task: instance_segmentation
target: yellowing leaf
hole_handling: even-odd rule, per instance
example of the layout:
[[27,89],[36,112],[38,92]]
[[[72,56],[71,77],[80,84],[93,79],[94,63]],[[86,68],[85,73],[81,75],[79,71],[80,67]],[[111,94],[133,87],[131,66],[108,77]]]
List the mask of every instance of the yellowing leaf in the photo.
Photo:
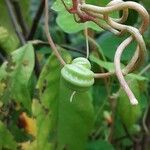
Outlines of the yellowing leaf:
[[37,149],[36,142],[37,141],[32,142],[29,141],[25,142],[24,142],[20,144],[21,148],[21,150],[36,150]]
[[27,133],[33,135],[31,136],[36,136],[37,133],[36,120],[33,118],[28,117],[26,113],[24,111],[20,116],[19,118],[21,123],[22,124],[24,128]]
[[31,97],[29,89],[29,81],[32,75],[34,67],[34,51],[33,47],[31,43],[27,43],[27,44],[14,51],[11,53],[11,57],[6,64],[6,62],[4,62],[0,69],[0,82],[6,84],[5,90],[2,96],[0,97],[2,101],[3,101],[6,103],[11,99],[22,104],[23,104],[24,107],[30,111],[31,107]]

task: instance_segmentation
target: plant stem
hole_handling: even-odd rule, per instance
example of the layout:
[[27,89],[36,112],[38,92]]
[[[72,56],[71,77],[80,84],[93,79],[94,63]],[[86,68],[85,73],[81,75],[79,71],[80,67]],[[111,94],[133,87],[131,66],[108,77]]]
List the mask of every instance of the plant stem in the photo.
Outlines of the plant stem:
[[88,34],[88,30],[87,25],[88,24],[84,23],[85,28],[84,31],[86,43],[86,57],[88,60],[89,56],[89,47]]
[[20,25],[24,36],[26,37],[27,33],[28,33],[28,29],[27,25],[24,20],[20,6],[18,0],[11,0],[13,5],[16,16],[18,21]]
[[33,23],[30,31],[27,38],[28,40],[32,40],[34,36],[38,26],[38,24],[43,13],[44,9],[44,3],[45,5],[44,0],[41,0],[41,2],[35,16],[33,20]]
[[[12,5],[10,1],[11,0],[5,0],[5,2],[7,6],[9,13],[9,14],[11,18],[12,23],[15,29],[17,35],[20,41],[21,45],[27,44],[26,43],[26,42],[25,38],[22,33],[21,31],[20,33],[20,26],[18,24],[14,11],[12,7]],[[34,50],[35,58],[35,68],[34,66],[35,73],[38,79],[40,72],[40,65],[36,55],[36,53]]]
[[115,54],[114,62],[115,66],[115,71],[119,81],[122,87],[128,96],[130,100],[130,103],[133,105],[137,105],[138,103],[138,102],[133,93],[129,87],[127,83],[124,78],[124,77],[120,68],[121,68],[120,61],[121,56],[123,51],[127,46],[128,45],[128,41],[131,39],[128,38],[124,40],[120,45],[117,50]]
[[12,4],[11,4],[10,0],[5,0],[6,5],[8,9],[9,14],[13,25],[16,33],[19,39],[21,44],[24,45],[26,42],[21,31],[20,30],[20,26],[18,24],[15,14],[13,10]]
[[71,51],[79,53],[85,56],[86,56],[86,53],[83,51],[79,49],[77,49],[73,47],[63,44],[59,45],[63,48],[68,50]]
[[48,22],[49,18],[48,13],[48,0],[45,0],[45,31],[49,44],[51,47],[54,53],[62,65],[63,65],[67,64],[65,62],[59,53],[55,44],[56,43],[54,43],[49,31],[49,26]]

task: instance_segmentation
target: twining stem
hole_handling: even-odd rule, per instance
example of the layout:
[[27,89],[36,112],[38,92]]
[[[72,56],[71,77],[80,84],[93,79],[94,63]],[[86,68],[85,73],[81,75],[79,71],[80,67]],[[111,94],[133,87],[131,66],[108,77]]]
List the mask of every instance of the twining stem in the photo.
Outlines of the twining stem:
[[10,0],[5,0],[5,2],[7,6],[10,17],[13,25],[16,33],[19,39],[21,44],[24,45],[26,42],[22,33],[20,30],[20,26],[19,25],[15,14],[13,10],[12,4],[11,4]]
[[[138,102],[133,94],[123,76],[136,69],[142,64],[143,60],[144,61],[146,49],[144,40],[143,39],[141,34],[146,30],[149,24],[149,15],[144,7],[137,3],[133,2],[125,2],[121,0],[114,0],[109,3],[106,7],[100,7],[88,4],[86,4],[84,0],[74,0],[79,3],[73,7],[75,11],[70,13],[78,16],[80,20],[85,22],[90,20],[91,21],[92,21],[102,28],[108,30],[112,32],[116,35],[121,35],[127,32],[131,34],[132,35],[125,40],[124,40],[117,49],[114,60],[115,69],[115,75],[116,74],[119,80],[122,87],[125,91],[129,98],[132,105],[133,104],[134,105],[138,103]],[[121,71],[121,67],[120,63],[122,54],[124,50],[134,39],[136,40],[138,44],[135,52],[132,58],[126,67],[122,70]],[[139,13],[142,19],[142,24],[139,29],[129,26],[121,24],[126,21],[128,17],[128,11],[129,9],[133,9]],[[121,11],[119,10],[123,10],[123,14],[121,18],[117,19],[112,18],[107,15],[115,11]],[[94,77],[96,78],[103,77],[107,77],[110,75],[114,74],[114,73],[103,73],[101,74],[95,74]],[[107,25],[100,23],[101,20],[105,21]]]
[[13,0],[12,0],[12,4],[14,7],[14,9],[18,22],[20,25],[24,36],[26,37],[26,36],[28,32],[28,27],[23,17],[23,16],[20,5],[19,6],[19,1]]
[[84,31],[86,43],[86,57],[88,60],[89,56],[89,47],[88,34],[88,30],[87,25],[88,24],[84,23],[85,28]]
[[137,3],[133,2],[122,2],[124,3],[119,3],[112,6],[105,7],[101,7],[95,6],[88,4],[84,4],[80,5],[80,9],[83,11],[94,12],[92,13],[101,14],[107,14],[117,10],[119,11],[120,10],[129,9],[133,9],[137,11],[142,17],[143,23],[140,28],[140,32],[142,33],[146,30],[149,25],[149,19],[147,21],[147,18],[149,18],[149,14],[148,13],[145,8],[141,5]]
[[45,5],[45,0],[41,0],[41,2],[37,11],[33,20],[33,22],[31,28],[27,37],[28,40],[32,40],[36,32],[38,25],[39,22],[44,10],[44,5],[45,7],[44,3]]
[[127,48],[128,44],[128,43],[130,39],[128,38],[122,42],[118,48],[115,55],[114,59],[115,67],[115,71],[119,81],[120,81],[120,83],[122,87],[128,96],[132,105],[134,105],[138,104],[138,102],[131,90],[128,85],[123,76],[122,72],[120,68],[121,68],[120,61],[122,53],[126,46]]
[[45,0],[45,31],[49,44],[51,47],[54,53],[62,65],[63,65],[67,64],[65,62],[59,53],[55,44],[53,41],[53,39],[52,39],[49,31],[49,27],[48,20],[49,22],[48,9],[48,0]]
[[[26,40],[20,29],[20,27],[18,21],[14,12],[14,10],[10,1],[11,0],[5,0],[5,2],[8,8],[9,12],[12,22],[13,25],[17,35],[20,41],[21,45],[27,44],[26,43],[27,41]],[[35,60],[35,66],[34,67],[35,73],[38,79],[41,70],[40,67],[40,65],[35,51],[34,50]]]
[[[95,7],[98,9],[96,10],[92,9],[89,11],[87,11],[89,10],[84,8],[83,12],[84,10],[87,14],[87,12],[91,15],[100,19],[106,19],[106,14],[111,12],[114,11],[114,7],[116,10],[116,8],[120,10],[122,7],[124,12],[122,18],[118,20],[122,22],[125,21],[127,18],[128,13],[127,8],[128,10],[128,4],[130,9],[131,8],[135,10],[141,15],[142,19],[142,24],[139,30],[142,34],[147,28],[149,23],[149,16],[147,12],[144,8],[144,7],[136,3],[132,2],[118,2],[118,5],[116,1],[112,1],[105,7],[101,7],[94,6],[95,9]],[[127,73],[138,68],[140,65],[142,60],[138,61],[136,60],[139,58],[142,58],[139,52],[139,50],[137,50],[134,55],[132,60],[130,62],[126,67],[127,68],[123,70],[125,71],[126,69],[126,73]],[[116,19],[112,19],[110,17],[108,18],[112,23],[112,20],[115,24],[117,21]],[[80,6],[82,10],[82,6],[83,7],[88,4],[84,4]],[[126,27],[124,27],[121,29],[122,31],[126,30]],[[115,29],[117,29],[117,25],[118,26],[122,24],[117,24],[115,27]],[[97,13],[98,11],[100,12],[104,12],[101,14]],[[109,24],[113,29],[114,27],[115,26],[111,26],[111,24]],[[93,7],[91,4],[91,8]],[[132,42],[132,40],[128,43]],[[87,6],[90,7],[90,5]]]
[[[130,33],[133,36],[128,37],[130,38],[128,45],[134,40],[132,39],[136,39],[136,40],[138,44],[137,49],[133,57],[130,62],[126,67],[126,68],[128,68],[123,70],[128,70],[128,72],[127,73],[131,71],[132,71],[133,68],[137,68],[141,65],[144,60],[146,51],[146,48],[145,43],[140,33],[139,34],[139,30],[133,27],[125,25],[120,24],[115,22],[111,19],[107,16],[109,15],[105,15],[105,19],[106,19],[108,24],[114,28],[115,28],[119,30],[123,30],[122,31]],[[135,62],[136,64],[138,57],[140,60],[136,65],[135,67]]]
[[104,73],[94,73],[94,78],[107,78],[114,74],[114,72],[108,72]]
[[[123,8],[123,15],[119,20],[113,19],[114,20],[113,21],[118,22],[122,22],[126,21],[128,14],[128,7],[133,9],[139,12],[139,13],[142,17],[143,22],[142,23],[141,28],[138,30],[142,33],[146,30],[149,23],[149,16],[147,12],[144,8],[144,7],[136,3],[132,2],[111,1],[106,7],[99,7],[86,4],[84,4],[80,5],[81,10],[82,10],[87,13],[91,15],[100,19],[105,19],[106,14],[111,12],[115,10],[115,9],[119,10]],[[112,21],[112,19],[110,17],[108,18]],[[122,27],[124,28],[122,30],[126,29],[126,27]],[[101,12],[101,14],[97,13],[100,12]],[[97,8],[97,10],[94,9]],[[88,6],[89,8],[86,7]],[[90,11],[89,9],[90,7]]]

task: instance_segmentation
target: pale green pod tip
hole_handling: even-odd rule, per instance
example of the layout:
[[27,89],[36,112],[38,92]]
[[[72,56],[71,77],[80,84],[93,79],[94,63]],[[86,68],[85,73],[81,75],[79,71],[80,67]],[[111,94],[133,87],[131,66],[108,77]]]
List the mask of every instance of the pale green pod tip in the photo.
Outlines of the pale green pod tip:
[[84,66],[89,69],[91,69],[91,65],[89,61],[89,60],[83,57],[77,57],[79,58],[75,58],[72,62],[72,64],[76,64]]

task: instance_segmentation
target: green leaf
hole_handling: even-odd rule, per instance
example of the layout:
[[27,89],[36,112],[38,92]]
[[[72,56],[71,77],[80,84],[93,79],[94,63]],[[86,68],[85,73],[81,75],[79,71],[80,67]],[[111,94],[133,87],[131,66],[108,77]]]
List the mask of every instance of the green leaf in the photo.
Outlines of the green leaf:
[[58,106],[58,123],[57,121],[58,127],[57,131],[58,135],[58,148],[61,147],[67,147],[68,149],[75,150],[81,150],[85,149],[85,147],[86,141],[91,130],[91,128],[93,124],[94,118],[92,102],[91,96],[89,92],[78,92],[74,95],[73,100],[74,101],[70,102],[70,98],[73,91],[64,85],[64,82],[62,78],[60,88],[60,92]]
[[[19,41],[12,23],[10,16],[8,12],[8,9],[4,0],[0,0],[0,11],[1,9],[0,18],[0,26],[5,27],[5,28],[7,31],[9,35],[8,39],[7,40],[7,44],[3,44],[2,47],[1,47],[1,43],[0,42],[0,47],[2,48],[4,48],[5,51],[9,53],[10,52],[11,52],[16,49],[19,44]],[[25,0],[21,1],[18,1],[18,2],[20,6],[24,21],[26,22],[24,23],[29,22],[30,22],[30,17],[29,12],[30,0]],[[1,31],[0,33],[1,35]]]
[[[95,5],[97,6],[104,7],[111,1],[109,0],[100,0],[102,1],[94,0],[87,0],[88,1],[85,3]],[[109,15],[114,18],[118,18],[119,17],[119,13],[116,11],[113,12]]]
[[49,143],[49,139],[51,128],[51,113],[50,111],[46,111],[42,105],[42,103],[41,105],[37,99],[34,99],[32,103],[32,113],[36,121],[36,125],[37,133],[35,137],[35,140],[31,143],[32,144],[28,146],[33,148],[32,149],[44,150],[51,149],[52,145],[53,144]]
[[9,53],[17,48],[18,44],[18,41],[17,43],[16,38],[14,38],[13,34],[10,34],[7,29],[1,26],[0,27],[0,47],[5,51],[8,53]]
[[[104,105],[107,101],[107,94],[106,87],[103,85],[105,84],[103,84],[99,81],[98,81],[93,85],[92,89],[93,101],[95,108],[96,111],[98,111],[101,106],[102,109]],[[99,114],[102,115],[102,114],[103,113]]]
[[0,18],[0,25],[6,27],[10,32],[14,34],[13,28],[11,22],[9,15],[7,10],[8,10],[5,4],[5,1],[4,0],[0,0],[0,11],[1,9]]
[[[85,24],[86,26],[86,27],[91,28],[94,30],[98,31],[102,31],[103,30],[94,23],[92,22],[87,22],[86,24],[84,23],[76,23],[72,14],[69,14],[69,11],[68,13],[60,0],[55,0],[57,1],[53,4],[52,9],[56,11],[57,11],[58,15],[56,19],[57,24],[58,24],[63,31],[69,33],[74,33],[82,30],[85,29]],[[64,1],[67,2],[68,5],[68,2],[71,7],[70,3],[71,5],[70,1]]]
[[[109,71],[110,72],[115,72],[114,63],[113,62],[109,62],[103,61],[99,59],[95,56],[94,55],[90,55],[90,60],[102,67]],[[129,77],[136,80],[141,81],[148,81],[148,78],[145,77],[137,74],[131,73],[127,75],[129,76],[127,77]],[[121,65],[123,69],[125,67],[122,63]]]
[[104,1],[91,0],[87,0],[87,3],[94,5],[102,6],[106,6],[110,1],[111,0],[104,0],[106,1],[102,0]]
[[141,0],[144,5],[144,8],[145,6],[148,10],[150,7],[150,1],[146,0]]
[[33,1],[29,0],[25,0],[21,1],[18,1],[18,2],[20,6],[24,21],[25,21],[25,23],[30,25],[31,23],[31,19],[30,10],[31,2]]
[[[85,27],[85,23],[76,23],[72,14],[69,14],[69,12],[67,12],[64,6],[61,1],[62,0],[55,0],[57,1],[53,4],[52,9],[56,11],[57,11],[58,15],[56,19],[57,24],[59,25],[64,32],[71,33],[77,32],[83,30]],[[102,29],[94,23],[90,21],[86,22],[86,24],[87,27],[97,31],[101,31],[104,29]],[[105,2],[104,2],[90,1],[93,5],[93,2],[95,3],[94,4],[98,4],[102,6],[104,6],[110,1],[108,0]],[[70,8],[72,8],[72,1],[70,0],[65,0],[66,5]],[[119,17],[118,16],[118,13],[114,12],[111,16],[115,18]],[[103,23],[105,23],[104,21]],[[101,22],[102,24],[102,21]]]
[[21,150],[49,150],[53,150],[55,148],[50,145],[52,144],[47,144],[43,146],[42,149],[41,148],[41,147],[38,147],[37,142],[35,139],[34,141],[30,142],[30,141],[22,143],[21,149],[22,148]]
[[2,122],[0,120],[0,149],[6,149],[17,150],[17,143],[15,141],[13,136],[12,135]]
[[87,147],[87,150],[114,150],[113,146],[111,144],[104,140],[99,140],[91,142],[90,142]]
[[13,38],[13,43],[11,44],[14,44],[14,45],[12,45],[12,49],[13,47],[15,45],[18,45],[19,41],[17,37],[14,29],[12,25],[12,23],[10,17],[8,13],[8,9],[7,8],[4,0],[0,0],[0,11],[1,9],[0,18],[0,26],[2,26],[6,28],[9,34],[10,35],[11,35],[12,40]]
[[[64,85],[61,81],[61,87],[60,84],[60,72],[62,67],[59,62],[55,56],[56,55],[51,55],[45,66],[42,71],[41,76],[38,83],[38,87],[40,90],[40,95],[42,105],[49,110],[50,110],[50,116],[49,120],[51,120],[51,124],[49,126],[51,129],[50,134],[51,132],[50,137],[55,139],[56,137],[56,142],[58,142],[58,149],[62,149],[60,148],[67,146],[69,150],[70,149],[75,150],[73,149],[83,150],[85,146],[85,143],[87,139],[88,135],[93,124],[93,117],[94,117],[91,97],[89,93],[76,93],[73,99],[73,103],[70,103],[70,97],[73,91],[64,86]],[[70,55],[63,51],[61,51],[61,53],[66,61],[66,62],[70,62]],[[73,141],[75,141],[79,144],[74,144],[76,143]],[[57,137],[54,136],[57,135]],[[60,90],[59,88],[60,85]]]
[[[97,41],[100,45],[103,51],[104,55],[112,61],[114,61],[114,55],[116,51],[118,46],[119,46],[123,41],[124,40],[129,36],[124,36],[118,37],[111,33],[107,32],[105,33],[97,39]],[[133,43],[128,46],[125,50],[125,51],[122,56],[122,61],[129,61],[133,55],[134,52],[136,48],[136,45],[134,41]]]
[[[51,102],[53,105],[53,99],[54,101],[57,96],[58,92],[59,91],[55,90],[59,88],[60,74],[60,72],[62,67],[60,63],[54,54],[52,54],[48,59],[46,63],[43,68],[41,73],[37,84],[37,88],[38,88],[40,93],[40,97],[42,101],[42,103],[46,108],[50,108]],[[66,63],[70,63],[71,59],[71,56],[63,49],[59,47],[58,49],[59,49],[62,56],[66,61]]]
[[24,46],[11,53],[11,57],[8,63],[4,63],[1,68],[1,72],[3,72],[3,77],[1,77],[1,83],[4,83],[6,87],[5,86],[5,90],[2,100],[6,102],[10,100],[8,99],[12,99],[23,104],[25,108],[29,110],[31,107],[31,99],[30,94],[28,88],[28,83],[32,74],[34,66],[34,52],[33,47],[31,43],[29,43]]
[[[60,63],[54,54],[52,54],[48,59],[46,63],[43,68],[38,81],[37,86],[38,91],[39,89],[39,94],[41,102],[41,104],[39,104],[36,100],[34,103],[35,106],[32,108],[34,115],[38,116],[37,117],[37,126],[38,130],[37,139],[37,144],[39,149],[42,150],[48,142],[49,136],[53,136],[53,132],[57,131],[56,130],[57,124],[56,126],[58,111],[57,107],[58,105],[59,92],[60,76],[60,71],[62,67]],[[71,60],[71,58],[69,54],[65,51],[59,48],[62,56],[66,61],[68,64]],[[44,108],[49,111],[46,114],[45,110],[42,109]],[[50,114],[49,112],[50,110]],[[44,133],[43,131],[44,129]]]
[[49,146],[50,142],[49,144],[49,139],[51,128],[51,117],[50,113],[47,113],[47,115],[44,111],[41,115],[40,113],[39,116],[37,118],[37,138],[36,136],[37,146],[38,150],[47,150],[50,145]]
[[[0,25],[1,25],[7,28],[9,31],[10,32],[15,34],[15,31],[11,21],[10,16],[8,12],[8,9],[4,0],[0,0],[0,8],[1,12],[0,17]],[[23,1],[16,1],[19,3],[21,10],[22,16],[23,14],[23,19],[28,22],[30,19],[29,11],[30,7],[29,8],[31,0],[25,0]]]
[[104,68],[110,72],[114,72],[115,68],[114,70],[114,63],[110,62],[103,61],[99,59],[93,55],[90,55],[90,60],[94,62],[103,68]]
[[137,74],[131,73],[127,75],[129,76],[127,77],[129,77],[136,80],[143,81],[147,81],[149,80],[145,77]]
[[138,100],[139,100],[139,104],[137,105],[131,105],[131,104],[128,97],[127,96],[125,92],[121,89],[119,92],[119,97],[117,103],[117,107],[118,113],[123,124],[127,127],[132,127],[132,125],[136,123],[141,115],[141,111],[140,100],[141,96],[140,98],[140,91],[138,81],[136,79],[132,79],[128,77],[129,83],[130,88],[135,95]]
[[126,136],[126,131],[125,133],[124,127],[121,120],[120,119],[120,115],[119,117],[118,113],[117,111],[115,115],[114,118],[115,116],[114,121],[115,119],[114,124],[114,132],[113,136],[116,140],[117,139],[121,137]]

